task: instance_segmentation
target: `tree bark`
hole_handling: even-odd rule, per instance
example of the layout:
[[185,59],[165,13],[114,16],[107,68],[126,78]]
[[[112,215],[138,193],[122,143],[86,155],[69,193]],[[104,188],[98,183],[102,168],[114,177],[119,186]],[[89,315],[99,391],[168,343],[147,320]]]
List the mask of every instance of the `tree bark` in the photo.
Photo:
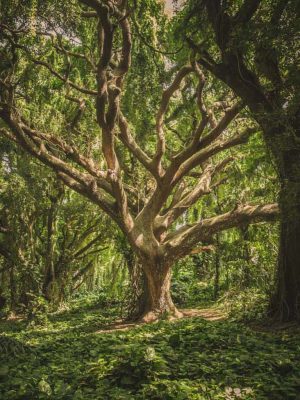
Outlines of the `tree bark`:
[[245,289],[250,287],[252,283],[251,268],[250,269],[251,258],[251,254],[249,244],[249,227],[250,226],[246,225],[240,228],[240,233],[242,241],[242,258],[243,262],[242,269],[242,276],[241,287]]
[[126,319],[131,320],[138,320],[143,314],[146,308],[147,301],[148,297],[147,284],[147,279],[141,264],[140,263],[132,250],[126,251],[124,255],[128,269],[130,282],[130,299],[127,306],[127,315]]
[[300,151],[288,151],[284,158],[283,168],[281,172],[281,183],[280,204],[282,215],[280,231],[280,245],[277,270],[276,289],[275,295],[271,304],[271,309],[273,316],[282,321],[287,321],[300,320]]
[[17,306],[17,290],[15,278],[15,274],[14,267],[11,267],[9,270],[9,274],[10,292],[10,311],[11,313],[15,313]]
[[150,262],[149,261],[141,263],[146,277],[145,282],[143,305],[144,309],[141,312],[139,319],[145,322],[150,322],[162,318],[166,318],[170,319],[182,317],[182,313],[177,309],[173,302],[170,291],[171,279],[171,266],[162,261],[158,262]]
[[220,239],[218,233],[216,236],[216,240],[217,248],[215,254],[215,268],[214,287],[214,298],[216,301],[219,295],[220,285],[220,266],[221,268],[220,261],[220,249],[219,247],[220,243]]
[[45,298],[50,302],[55,301],[55,285],[57,282],[55,267],[55,236],[56,232],[57,216],[59,205],[64,193],[64,189],[60,182],[56,182],[58,193],[53,196],[49,196],[51,204],[48,211],[47,220],[47,235],[46,252],[45,269],[45,273],[42,291]]

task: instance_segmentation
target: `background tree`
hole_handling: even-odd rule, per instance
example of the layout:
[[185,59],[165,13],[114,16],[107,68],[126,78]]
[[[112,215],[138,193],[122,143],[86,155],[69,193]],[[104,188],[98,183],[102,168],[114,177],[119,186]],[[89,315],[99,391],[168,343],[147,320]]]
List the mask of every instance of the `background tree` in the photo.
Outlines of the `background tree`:
[[279,199],[282,217],[281,231],[277,278],[277,287],[272,306],[274,315],[282,320],[290,320],[299,319],[300,271],[300,250],[298,245],[300,238],[300,180],[299,115],[299,65],[297,65],[297,56],[299,52],[299,1],[277,1],[248,0],[240,1],[198,0],[188,2],[179,23],[189,44],[198,54],[197,61],[216,77],[228,85],[246,104],[252,116],[259,124],[263,131],[267,147],[276,165],[281,188]]
[[100,263],[103,253],[108,247],[108,237],[113,235],[108,229],[104,230],[105,218],[101,215],[96,207],[77,194],[65,188],[52,172],[43,168],[33,159],[14,145],[3,139],[1,143],[1,150],[0,154],[1,164],[0,219],[1,223],[0,246],[0,286],[2,294],[6,299],[11,312],[19,311],[31,301],[32,296],[43,296],[53,305],[66,300],[72,292],[83,284],[88,272],[92,270]]

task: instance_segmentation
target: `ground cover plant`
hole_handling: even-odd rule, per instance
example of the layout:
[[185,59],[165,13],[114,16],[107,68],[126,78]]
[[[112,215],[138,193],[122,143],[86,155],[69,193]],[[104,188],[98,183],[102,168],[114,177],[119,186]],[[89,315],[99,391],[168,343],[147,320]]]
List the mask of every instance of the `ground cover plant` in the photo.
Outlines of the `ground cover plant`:
[[127,330],[120,330],[109,327],[115,317],[114,313],[93,308],[71,310],[50,316],[48,325],[44,327],[25,329],[25,321],[1,322],[2,337],[13,339],[24,345],[23,352],[17,346],[15,351],[11,350],[8,355],[1,349],[1,383],[0,388],[1,398],[12,399],[198,399],[298,399],[300,390],[300,331],[290,331],[264,332],[251,329],[243,324],[226,320],[208,321],[200,317],[172,321],[163,321],[150,325],[138,325]]

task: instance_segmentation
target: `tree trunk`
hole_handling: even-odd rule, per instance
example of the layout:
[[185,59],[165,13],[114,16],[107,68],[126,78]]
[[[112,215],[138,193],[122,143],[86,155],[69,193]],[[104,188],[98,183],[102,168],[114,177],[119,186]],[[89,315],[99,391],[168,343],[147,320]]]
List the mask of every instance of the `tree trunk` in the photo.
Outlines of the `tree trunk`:
[[15,313],[17,306],[17,290],[15,278],[14,267],[12,267],[9,269],[9,273],[10,291],[10,311],[13,315]]
[[48,211],[47,220],[47,239],[46,248],[45,271],[44,280],[42,289],[44,297],[50,302],[55,301],[55,285],[57,280],[54,261],[55,255],[55,239],[57,220],[57,215],[60,202],[63,196],[64,192],[63,188],[59,182],[57,182],[57,187],[58,193],[54,196],[49,196],[51,204]]
[[277,285],[275,294],[271,306],[273,315],[283,321],[287,321],[300,320],[300,151],[289,151],[285,157],[284,170],[281,177],[281,187],[280,204],[282,215],[280,235],[280,245],[277,272]]
[[147,279],[143,269],[137,258],[132,251],[126,253],[127,266],[129,272],[130,284],[130,293],[129,295],[130,299],[127,306],[127,320],[138,320],[143,314],[146,308],[147,301],[148,295],[148,289]]
[[243,262],[242,269],[242,277],[241,286],[243,289],[248,288],[251,286],[252,282],[251,270],[250,266],[251,260],[251,254],[249,244],[249,227],[250,226],[246,225],[240,228],[240,233],[242,241],[242,258]]
[[217,300],[219,294],[220,286],[220,253],[219,255],[220,247],[219,249],[220,243],[219,234],[216,235],[216,240],[217,248],[215,254],[215,268],[214,287],[214,300]]
[[144,309],[142,311],[139,319],[145,322],[150,322],[162,318],[168,318],[170,319],[182,317],[182,313],[177,309],[172,300],[170,291],[171,279],[171,267],[161,262],[157,263],[151,263],[147,262],[142,264],[143,269],[146,277],[145,282],[146,286],[144,290],[144,299],[143,303]]

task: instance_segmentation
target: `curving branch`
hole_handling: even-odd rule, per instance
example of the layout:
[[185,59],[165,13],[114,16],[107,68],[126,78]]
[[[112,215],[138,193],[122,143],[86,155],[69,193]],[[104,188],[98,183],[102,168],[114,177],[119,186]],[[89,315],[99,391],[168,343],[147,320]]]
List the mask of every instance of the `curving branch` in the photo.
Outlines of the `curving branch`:
[[153,158],[152,163],[154,164],[159,176],[163,176],[163,169],[161,164],[161,160],[165,152],[165,136],[163,127],[165,114],[168,108],[170,100],[173,95],[179,88],[182,81],[187,75],[193,71],[192,66],[183,66],[178,72],[170,86],[163,92],[162,97],[161,103],[156,117],[156,127],[157,141],[156,152]]
[[31,60],[34,64],[42,66],[48,69],[50,73],[71,87],[82,93],[90,95],[95,96],[97,95],[97,91],[82,87],[69,80],[68,78],[63,76],[55,70],[51,64],[47,63],[47,62],[30,57]]
[[233,120],[236,117],[243,107],[243,106],[242,102],[237,102],[231,107],[227,109],[226,108],[225,114],[221,120],[217,123],[214,123],[214,118],[212,114],[210,115],[211,121],[213,128],[202,140],[198,143],[198,148],[203,148],[209,145],[210,144],[220,136],[230,124]]
[[[10,129],[11,134],[14,136],[14,140],[25,150],[39,160],[53,169],[65,183],[67,179],[73,184],[73,188],[79,188],[81,193],[90,198],[97,199],[97,204],[105,211],[110,210],[110,216],[112,216],[110,200],[103,194],[99,192],[97,182],[95,178],[89,174],[83,173],[49,152],[46,147],[43,140],[39,137],[35,135],[29,136],[26,133],[22,128],[22,122],[18,121],[18,119],[11,114],[2,110],[0,112],[0,116],[6,123]],[[28,130],[27,133],[32,131]]]
[[230,162],[235,159],[232,157],[228,157],[223,160],[217,164],[209,163],[205,168],[201,174],[199,174],[199,178],[197,183],[191,190],[187,192],[183,192],[184,185],[179,185],[179,188],[181,188],[180,195],[176,201],[174,195],[173,200],[168,210],[165,214],[157,216],[155,220],[155,230],[160,232],[160,234],[165,231],[187,210],[192,206],[203,196],[211,193],[212,189],[217,185],[223,184],[223,179],[213,184],[212,181],[215,176],[226,168]]
[[73,190],[82,195],[90,200],[95,204],[101,207],[101,209],[113,219],[123,231],[125,231],[124,222],[117,216],[115,204],[108,199],[105,199],[103,195],[99,191],[96,187],[87,186],[70,177],[70,176],[62,172],[57,172],[58,178],[62,180],[66,186],[70,187]]
[[190,254],[190,253],[198,242],[207,242],[211,241],[213,235],[224,230],[244,225],[245,224],[256,223],[266,221],[274,221],[278,219],[280,214],[278,204],[269,204],[265,205],[242,205],[238,206],[232,211],[210,218],[204,219],[195,224],[182,228],[166,237],[164,242],[164,246],[170,257],[176,257]]
[[248,140],[251,134],[255,133],[257,130],[257,128],[246,128],[243,132],[232,137],[224,140],[219,140],[207,147],[196,152],[178,168],[173,178],[173,185],[179,181],[186,175],[194,168],[200,165],[208,160],[213,156],[227,149],[229,149],[238,145],[247,143]]
[[120,132],[119,138],[122,142],[128,149],[140,162],[149,172],[155,176],[155,172],[156,172],[151,163],[151,159],[140,147],[135,140],[132,134],[131,134],[129,126],[127,121],[120,109],[118,116],[118,121]]

